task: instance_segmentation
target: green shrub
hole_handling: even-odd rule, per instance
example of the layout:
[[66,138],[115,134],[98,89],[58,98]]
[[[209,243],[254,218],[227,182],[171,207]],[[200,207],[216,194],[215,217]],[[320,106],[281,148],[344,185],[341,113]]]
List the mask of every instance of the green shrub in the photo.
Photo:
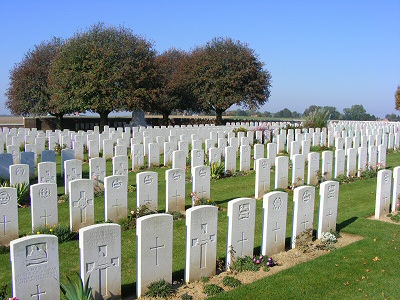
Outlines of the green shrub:
[[1,286],[0,289],[0,300],[7,300],[9,299],[7,291],[8,284],[5,284]]
[[256,271],[260,270],[260,265],[254,263],[253,258],[252,258],[248,256],[243,256],[245,257],[240,257],[236,258],[230,266],[230,269],[233,271],[241,272],[246,271]]
[[127,218],[123,218],[118,221],[118,224],[122,226],[121,227],[123,231],[136,228],[136,222],[137,218],[148,215],[157,213],[157,211],[150,210],[146,205],[143,205],[134,210],[131,210],[130,213]]
[[58,237],[58,242],[61,243],[67,242],[73,240],[77,240],[78,238],[78,233],[76,232],[71,231],[69,225],[63,224],[59,224],[56,226],[43,225],[35,228],[34,231],[37,234],[50,234],[54,235]]
[[192,296],[187,293],[186,293],[182,295],[181,294],[181,299],[184,300],[192,300],[193,298],[193,296]]
[[203,289],[203,293],[204,293],[208,296],[213,296],[220,293],[224,291],[225,290],[221,287],[215,284],[206,284]]
[[89,276],[84,285],[80,275],[76,273],[78,280],[74,283],[68,276],[67,279],[68,283],[66,284],[60,282],[60,287],[65,299],[70,300],[91,300],[92,298],[92,289],[89,285]]
[[209,282],[209,278],[205,276],[202,276],[201,278],[201,282],[205,283],[208,282]]
[[220,161],[216,161],[218,162],[213,162],[210,167],[210,175],[211,179],[219,179],[224,177],[225,173],[225,167],[224,162]]
[[148,286],[148,290],[145,295],[151,297],[156,297],[165,298],[170,297],[173,293],[173,289],[171,284],[162,279],[162,280],[157,281],[152,283]]
[[234,288],[239,286],[240,284],[241,286],[241,281],[231,276],[225,276],[222,281],[222,283],[224,286],[228,286]]

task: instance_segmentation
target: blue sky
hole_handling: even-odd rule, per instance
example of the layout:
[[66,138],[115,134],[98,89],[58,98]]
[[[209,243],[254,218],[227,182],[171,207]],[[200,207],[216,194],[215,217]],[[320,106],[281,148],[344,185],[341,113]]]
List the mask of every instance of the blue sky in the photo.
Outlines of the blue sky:
[[55,36],[65,39],[97,22],[103,22],[107,25],[123,25],[130,28],[136,33],[154,42],[155,49],[161,53],[171,47],[187,50],[210,41],[214,37],[229,37],[247,43],[259,56],[272,76],[271,96],[268,103],[260,109],[275,112],[285,108],[302,113],[309,105],[334,106],[340,111],[355,104],[362,104],[368,113],[381,117],[391,113],[400,114],[394,107],[394,94],[400,82],[400,0],[355,1],[350,0],[320,1],[274,1],[250,0],[212,1],[166,0],[162,1],[142,0],[121,1],[87,0],[52,1],[34,0],[0,0],[0,114],[10,113],[3,107],[6,100],[4,94],[9,83],[9,70],[22,59],[25,53],[41,42]]

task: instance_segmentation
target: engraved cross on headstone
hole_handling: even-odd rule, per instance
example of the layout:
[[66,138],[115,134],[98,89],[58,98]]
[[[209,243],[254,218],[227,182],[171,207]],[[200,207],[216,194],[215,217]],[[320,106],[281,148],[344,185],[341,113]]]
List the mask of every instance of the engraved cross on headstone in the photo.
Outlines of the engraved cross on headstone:
[[80,215],[81,223],[86,223],[86,209],[88,206],[89,205],[93,205],[93,199],[87,199],[86,196],[86,192],[84,191],[80,191],[80,198],[76,201],[73,202],[73,207],[78,207],[80,210]]
[[114,204],[111,206],[115,209],[116,213],[116,217],[119,217],[119,207],[123,206],[121,205],[123,204],[118,204],[118,199],[115,199],[115,204]]
[[158,256],[158,252],[160,248],[164,248],[166,246],[164,245],[158,245],[158,237],[156,237],[156,242],[154,247],[150,247],[150,251],[153,250],[155,250],[155,264],[157,267],[159,263]]
[[44,210],[44,216],[40,216],[40,219],[44,219],[44,225],[47,226],[48,224],[48,217],[50,217],[53,215],[47,215],[47,210]]
[[[300,223],[304,225],[304,229],[307,229],[307,223],[309,223],[309,221],[308,220],[304,220],[304,221]],[[307,215],[304,216],[307,217]]]
[[95,275],[93,271],[98,271],[98,276],[99,290],[102,296],[108,296],[108,268],[115,267],[119,266],[119,258],[117,257],[112,258],[108,256],[107,251],[108,246],[104,245],[98,247],[98,259],[96,262],[92,262],[86,263],[86,273],[92,273],[92,279]]
[[240,238],[237,242],[240,246],[241,244],[240,251],[240,256],[243,256],[243,252],[244,244],[247,240],[248,242],[248,239],[245,239],[244,236],[244,232],[242,232],[241,235],[241,240]]
[[272,230],[275,234],[275,242],[277,242],[277,232],[282,229],[278,226],[278,222],[276,222],[276,225],[274,229]]
[[36,297],[36,300],[41,300],[41,295],[45,295],[46,293],[46,291],[42,292],[40,290],[40,284],[38,285],[36,285],[36,293],[31,294],[31,298]]
[[210,234],[207,238],[207,223],[203,224],[201,224],[201,233],[199,238],[196,238],[192,239],[192,247],[196,247],[199,246],[200,248],[200,261],[199,268],[205,268],[206,266],[207,247],[208,243],[212,243],[213,241],[215,244],[215,234]]
[[3,221],[0,222],[1,225],[2,223],[3,227],[3,233],[4,237],[6,235],[6,231],[7,223],[11,223],[11,221],[7,221],[7,216],[5,215],[3,215]]
[[331,227],[331,216],[333,216],[334,215],[331,208],[329,208],[329,212],[326,216],[328,219],[328,227]]
[[116,175],[127,175],[128,173],[128,172],[123,163],[121,162],[119,165],[119,169],[116,169],[115,172]]
[[175,199],[175,205],[177,208],[178,204],[178,198],[182,195],[178,194],[178,190],[176,188],[175,193],[176,194],[171,197],[174,199]]

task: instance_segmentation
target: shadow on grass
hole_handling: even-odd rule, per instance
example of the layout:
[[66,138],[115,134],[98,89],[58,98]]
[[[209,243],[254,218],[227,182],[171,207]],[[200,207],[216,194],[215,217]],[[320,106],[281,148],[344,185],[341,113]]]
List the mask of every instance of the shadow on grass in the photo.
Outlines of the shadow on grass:
[[353,217],[351,218],[350,218],[338,224],[337,225],[337,231],[339,231],[339,232],[344,228],[356,221],[359,218],[357,217]]

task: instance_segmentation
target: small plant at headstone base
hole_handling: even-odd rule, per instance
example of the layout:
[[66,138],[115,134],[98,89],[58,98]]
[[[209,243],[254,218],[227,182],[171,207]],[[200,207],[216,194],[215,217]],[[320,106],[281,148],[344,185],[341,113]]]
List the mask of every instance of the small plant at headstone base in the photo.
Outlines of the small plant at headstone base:
[[10,246],[2,245],[0,245],[0,255],[3,254],[11,253],[10,252]]
[[5,300],[12,299],[14,298],[9,298],[8,295],[7,291],[8,285],[9,284],[5,284],[0,287],[0,300]]
[[238,135],[237,134],[238,132],[242,132],[247,133],[248,131],[249,130],[245,128],[241,126],[237,128],[235,128],[231,131],[234,132],[237,138]]
[[136,222],[137,218],[148,215],[155,214],[158,212],[156,211],[151,210],[145,205],[143,205],[131,211],[130,212],[126,218],[123,218],[118,221],[118,224],[122,226],[121,227],[123,231],[136,228]]
[[342,174],[338,175],[334,180],[337,181],[341,184],[345,184],[350,183],[355,181],[355,178],[353,177],[349,177],[344,174]]
[[241,286],[241,281],[231,276],[225,276],[222,281],[222,283],[225,287],[226,286],[234,288],[239,286],[240,284]]
[[29,184],[25,182],[21,183],[18,183],[13,185],[14,189],[15,187],[17,191],[17,198],[18,206],[20,207],[24,207],[30,203],[29,194],[30,190],[29,188]]
[[95,197],[103,196],[104,194],[104,182],[98,179],[96,175],[94,175],[93,178],[94,198]]
[[339,232],[335,232],[331,231],[329,232],[323,232],[320,241],[321,243],[316,245],[315,248],[319,250],[322,250],[331,251],[336,249],[335,244],[340,236],[340,234]]
[[181,294],[181,299],[184,300],[192,300],[193,298],[193,296],[192,296],[187,293],[186,293],[182,295]]
[[185,216],[182,212],[178,211],[169,211],[168,214],[171,214],[173,216],[173,220],[176,221],[178,220],[186,218],[185,217]]
[[367,167],[365,170],[360,172],[360,179],[367,179],[377,177],[377,169],[375,169]]
[[299,235],[295,237],[295,242],[296,248],[303,252],[304,253],[310,252],[314,250],[312,246],[313,234],[313,230],[314,229],[310,228],[309,229],[302,231]]
[[334,149],[334,147],[330,147],[323,145],[319,145],[315,146],[310,146],[310,152],[318,152],[329,151],[333,151]]
[[90,275],[84,284],[81,278],[78,273],[76,273],[77,279],[78,277],[77,282],[73,282],[67,275],[67,284],[60,282],[60,287],[61,291],[64,296],[65,299],[70,300],[88,300],[92,299],[92,289],[89,285],[89,281]]
[[211,179],[219,179],[224,177],[225,173],[225,163],[219,160],[216,162],[211,163],[210,170],[210,175]]
[[317,179],[319,184],[325,181],[326,181],[326,180],[325,176],[329,173],[327,172],[322,173],[320,170],[317,170],[316,173]]
[[127,189],[128,193],[131,193],[136,192],[136,185],[131,184],[129,185],[128,185]]
[[194,198],[193,206],[206,205],[210,205],[217,206],[217,204],[211,199],[209,199],[204,197],[198,198],[200,197],[192,197],[193,200]]
[[200,281],[203,283],[209,282],[210,280],[208,277],[204,276],[202,276]]
[[208,296],[213,296],[218,294],[224,292],[224,289],[221,287],[215,284],[208,284],[203,287],[203,293],[204,293]]
[[58,237],[58,241],[60,244],[66,242],[74,240],[78,240],[78,233],[70,230],[70,229],[69,225],[63,224],[59,223],[61,224],[51,226],[47,225],[43,225],[39,226],[34,229],[34,233],[39,234],[50,234],[54,235]]
[[173,295],[174,291],[171,284],[167,282],[163,279],[160,280],[155,282],[153,282],[148,286],[148,290],[145,294],[146,296],[158,298],[167,298]]
[[59,196],[58,197],[58,203],[61,203],[69,201],[69,195],[67,194],[63,194]]

